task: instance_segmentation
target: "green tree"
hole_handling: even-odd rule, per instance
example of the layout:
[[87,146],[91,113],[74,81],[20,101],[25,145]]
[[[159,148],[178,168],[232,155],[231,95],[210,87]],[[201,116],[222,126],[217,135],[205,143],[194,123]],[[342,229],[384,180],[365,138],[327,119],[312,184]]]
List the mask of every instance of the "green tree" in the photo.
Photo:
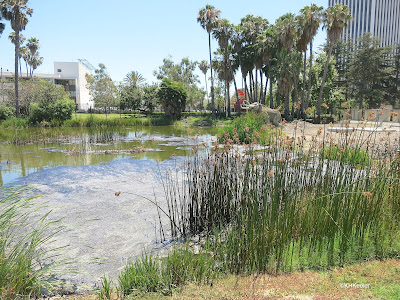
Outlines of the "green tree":
[[125,76],[124,80],[124,84],[125,86],[129,86],[135,88],[141,87],[145,82],[146,80],[139,72],[135,71],[131,71]]
[[392,61],[391,64],[393,67],[393,71],[389,79],[389,87],[388,92],[386,96],[387,102],[396,107],[400,106],[400,43],[398,43],[393,49]]
[[29,71],[31,78],[33,77],[33,73],[37,68],[39,66],[43,63],[43,57],[40,57],[39,52],[40,44],[39,46],[39,41],[36,37],[31,37],[27,42],[26,47],[29,51],[28,52],[27,58],[28,62],[27,62],[30,67],[30,71]]
[[119,85],[119,89],[120,109],[123,111],[127,110],[131,110],[135,111],[140,109],[142,100],[142,91],[140,88],[136,88],[133,86],[123,85]]
[[198,14],[197,21],[200,24],[202,28],[206,30],[208,34],[209,44],[209,59],[210,63],[211,81],[211,95],[212,99],[211,104],[212,118],[214,121],[216,117],[215,112],[215,106],[214,87],[214,83],[212,65],[211,41],[211,33],[217,22],[219,20],[220,10],[215,9],[215,7],[207,4],[205,8],[201,9]]
[[221,80],[225,81],[225,87],[227,96],[226,99],[226,116],[229,117],[231,116],[230,107],[230,98],[229,91],[230,83],[234,78],[232,69],[232,65],[230,57],[231,55],[231,51],[229,43],[233,33],[233,27],[227,19],[220,19],[217,23],[213,31],[213,35],[218,41],[222,54],[222,61],[219,65],[218,72]]
[[[42,103],[44,106],[48,103],[54,103],[58,100],[66,98],[69,98],[69,94],[65,91],[63,87],[57,86],[54,83],[43,80],[38,80],[22,80],[19,86],[20,108],[20,115],[25,116],[29,116],[31,112],[30,111],[31,103],[35,102],[38,103]],[[15,100],[15,92],[11,89],[5,90],[6,99],[7,99],[6,103],[9,107],[14,106]]]
[[323,13],[323,19],[324,27],[327,31],[327,45],[328,51],[327,58],[324,69],[324,73],[322,79],[320,88],[320,92],[317,105],[317,121],[320,122],[322,100],[325,82],[326,77],[328,69],[329,62],[331,57],[333,48],[339,40],[344,28],[351,19],[351,16],[348,7],[338,4],[334,6],[328,7]]
[[349,74],[350,82],[354,89],[355,102],[358,104],[359,108],[377,108],[383,104],[388,88],[388,81],[393,72],[389,59],[392,54],[392,47],[380,47],[380,40],[367,33],[359,39],[353,57],[349,63]]
[[99,64],[99,69],[95,69],[95,75],[86,74],[87,86],[94,101],[96,106],[102,106],[106,115],[107,119],[107,114],[110,110],[111,106],[115,105],[117,93],[117,90],[115,85],[108,74],[106,68],[104,64]]
[[142,101],[141,110],[147,114],[152,113],[154,110],[159,100],[158,97],[158,87],[155,83],[151,85],[145,85],[143,88]]
[[[325,113],[333,113],[335,108],[339,107],[338,103],[343,96],[342,95],[341,90],[337,89],[335,84],[339,75],[335,66],[335,61],[332,56],[328,65],[328,70],[326,75],[325,82],[322,99],[324,104],[321,109]],[[323,52],[317,56],[313,65],[311,76],[312,81],[311,100],[310,105],[317,105],[316,101],[312,101],[313,99],[317,100],[319,96],[320,88],[322,79],[324,72],[324,67],[326,60],[327,53]]]
[[[194,73],[197,67],[197,62],[192,61],[187,57],[182,59],[180,63],[174,63],[170,56],[163,60],[163,65],[160,66],[158,70],[153,73],[159,80],[166,78],[168,78],[174,81],[183,83],[188,93],[187,102],[187,107],[193,107],[197,105],[195,104],[204,101],[204,94],[199,92],[199,90],[196,84],[199,83],[198,76]],[[198,98],[201,96],[203,98]]]
[[[313,4],[310,6],[306,6],[300,11],[300,15],[298,16],[298,20],[300,35],[297,46],[298,50],[304,52],[303,74],[303,78],[301,113],[302,114],[307,107],[310,100],[311,86],[311,78],[313,58],[313,40],[316,35],[322,21],[321,16],[322,11],[324,7]],[[309,73],[308,84],[307,97],[305,94],[307,55],[307,46],[308,44],[310,49],[309,66]]]
[[[351,97],[352,89],[351,90],[349,71],[349,63],[353,57],[354,51],[354,47],[353,43],[350,38],[348,42],[341,40],[339,41],[334,48],[333,51],[335,58],[335,64],[338,74],[335,84],[337,88],[342,90],[344,94],[344,102],[349,102],[350,101],[349,97]],[[342,102],[340,102],[338,106],[339,110],[342,109]]]
[[292,14],[286,14],[278,19],[276,23],[277,36],[279,48],[279,51],[277,55],[278,64],[279,68],[278,83],[278,93],[283,97],[284,101],[284,115],[286,120],[289,120],[290,103],[289,98],[290,92],[294,82],[295,70],[293,56],[293,46],[296,41],[296,25],[295,16]]
[[25,29],[28,22],[28,16],[32,16],[33,10],[28,7],[28,0],[2,0],[1,3],[2,14],[5,19],[10,21],[11,27],[15,33],[15,39],[14,43],[15,47],[15,101],[16,116],[19,117],[19,106],[18,85],[19,81],[18,70],[18,66],[20,55],[20,32]]
[[143,91],[142,92],[142,88],[146,80],[139,72],[135,71],[130,71],[125,77],[122,84],[119,87],[120,110],[138,110],[141,108]]
[[163,78],[162,82],[158,91],[158,97],[161,104],[167,116],[171,117],[172,119],[176,119],[180,117],[182,112],[185,108],[187,96],[187,92],[182,82],[175,82],[167,78]]

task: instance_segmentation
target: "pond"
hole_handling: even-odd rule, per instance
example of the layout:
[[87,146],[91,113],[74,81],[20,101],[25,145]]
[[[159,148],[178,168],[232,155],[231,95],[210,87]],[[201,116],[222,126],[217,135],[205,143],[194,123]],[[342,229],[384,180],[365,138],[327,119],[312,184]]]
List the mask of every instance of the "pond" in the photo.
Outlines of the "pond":
[[[60,166],[66,166],[77,167],[87,165],[95,165],[127,158],[163,161],[171,158],[172,155],[183,156],[189,155],[193,145],[205,142],[210,144],[212,136],[216,133],[217,128],[197,129],[182,129],[171,126],[160,126],[156,127],[143,127],[114,129],[66,128],[39,129],[35,128],[27,129],[8,130],[2,129],[0,133],[0,187],[17,180],[23,180],[27,175]],[[196,134],[196,140],[192,139]]]
[[[135,259],[144,251],[159,251],[165,248],[165,243],[160,243],[158,230],[160,221],[157,209],[149,199],[163,206],[165,202],[162,178],[168,170],[174,170],[179,162],[191,153],[192,145],[205,143],[211,144],[217,129],[213,128],[188,131],[170,126],[161,127],[142,127],[113,130],[95,130],[75,128],[0,130],[0,186],[30,185],[34,193],[41,196],[37,201],[45,204],[48,210],[52,209],[51,220],[61,219],[66,229],[60,236],[54,246],[68,245],[65,255],[74,261],[80,272],[72,274],[61,274],[60,278],[70,281],[77,286],[79,290],[92,289],[104,273],[115,279],[118,273],[128,261]],[[169,223],[167,217],[162,215],[161,222]]]

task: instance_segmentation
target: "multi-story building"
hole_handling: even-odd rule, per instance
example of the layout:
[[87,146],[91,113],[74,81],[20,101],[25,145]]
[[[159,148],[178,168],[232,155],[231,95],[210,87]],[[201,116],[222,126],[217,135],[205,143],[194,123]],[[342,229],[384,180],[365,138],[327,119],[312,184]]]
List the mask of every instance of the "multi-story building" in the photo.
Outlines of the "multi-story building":
[[356,43],[358,38],[369,32],[370,33],[381,40],[381,46],[395,45],[396,43],[400,43],[400,0],[329,0],[329,6],[332,6],[336,4],[348,5],[353,20],[349,22],[348,26],[344,28],[343,37],[346,41],[350,39]]
[[[85,60],[80,60],[77,62],[54,62],[54,74],[44,74],[34,73],[34,78],[38,78],[52,82],[57,85],[63,86],[65,90],[70,94],[70,98],[74,100],[77,106],[78,110],[85,111],[94,107],[94,103],[90,96],[86,81],[86,74],[91,74],[91,72],[94,68]],[[2,72],[1,77],[2,82],[6,82],[6,85],[0,85],[0,89],[12,84],[14,76],[14,72]],[[19,75],[22,81],[30,78],[30,76],[23,72]]]

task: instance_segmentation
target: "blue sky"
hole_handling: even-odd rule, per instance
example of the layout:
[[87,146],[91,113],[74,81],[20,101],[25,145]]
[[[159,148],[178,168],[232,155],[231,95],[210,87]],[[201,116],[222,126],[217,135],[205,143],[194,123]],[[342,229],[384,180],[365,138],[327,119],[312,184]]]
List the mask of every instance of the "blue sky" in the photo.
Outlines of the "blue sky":
[[[229,19],[235,25],[247,14],[262,16],[272,23],[280,16],[288,12],[297,14],[301,8],[312,3],[326,7],[328,0],[249,0],[245,1],[229,0],[210,1],[192,0],[154,0],[150,1],[122,0],[114,2],[103,0],[71,0],[67,1],[51,0],[29,0],[29,5],[35,10],[23,35],[28,38],[33,36],[39,39],[41,47],[40,52],[44,59],[44,64],[35,72],[42,73],[53,73],[53,61],[76,61],[80,58],[86,58],[92,65],[105,64],[113,80],[121,81],[127,73],[134,70],[142,74],[150,83],[157,80],[152,74],[162,63],[163,58],[171,55],[174,61],[179,61],[184,57],[188,57],[192,60],[200,61],[208,58],[208,34],[201,28],[196,19],[198,11],[206,5],[210,4],[221,10],[221,17]],[[0,39],[0,68],[13,70],[14,54],[13,46],[7,38],[11,29],[8,23],[6,29]],[[315,41],[316,46],[324,44],[326,32],[320,32]],[[217,47],[217,41],[212,41],[213,45]],[[199,76],[203,86],[203,76]]]

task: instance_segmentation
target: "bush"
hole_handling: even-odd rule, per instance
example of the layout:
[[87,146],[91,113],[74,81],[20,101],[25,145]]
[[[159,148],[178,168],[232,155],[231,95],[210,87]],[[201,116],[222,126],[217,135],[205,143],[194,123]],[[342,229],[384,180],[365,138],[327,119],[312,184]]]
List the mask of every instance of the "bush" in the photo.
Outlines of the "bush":
[[47,122],[58,121],[62,122],[66,120],[71,119],[75,106],[74,101],[69,99],[63,98],[64,99],[57,100],[54,104],[42,102],[40,103],[33,102],[30,106],[30,111],[29,122],[35,124],[45,121]]
[[227,139],[232,139],[236,144],[237,142],[249,144],[254,140],[256,140],[261,144],[265,144],[268,133],[269,118],[265,115],[261,114],[248,113],[244,115],[235,119],[230,126],[227,126],[224,128],[219,136],[219,142],[223,142]]
[[5,106],[4,104],[0,104],[0,121],[6,120],[10,118],[14,115],[14,109],[10,107]]

